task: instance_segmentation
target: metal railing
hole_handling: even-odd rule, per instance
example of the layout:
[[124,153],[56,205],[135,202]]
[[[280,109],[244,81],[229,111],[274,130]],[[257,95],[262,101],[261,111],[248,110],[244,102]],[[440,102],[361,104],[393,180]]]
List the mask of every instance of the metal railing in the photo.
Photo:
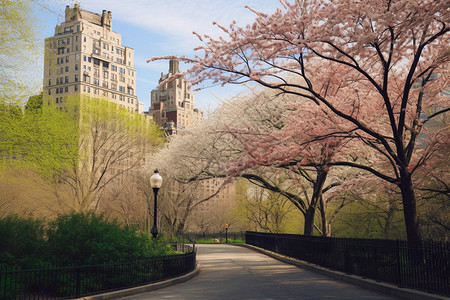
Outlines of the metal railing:
[[196,252],[191,248],[191,252],[183,254],[143,260],[132,262],[121,262],[108,264],[65,267],[50,267],[41,269],[23,270],[18,270],[13,267],[4,267],[0,269],[0,299],[59,299],[76,298],[133,287],[161,281],[186,274],[194,270],[196,266]]
[[427,241],[413,242],[393,240],[335,238],[282,234],[275,234],[251,232],[246,232],[246,243],[258,247],[274,252],[335,270],[357,275],[372,279],[396,284],[401,287],[406,287],[444,295],[450,295],[450,243],[446,242]]

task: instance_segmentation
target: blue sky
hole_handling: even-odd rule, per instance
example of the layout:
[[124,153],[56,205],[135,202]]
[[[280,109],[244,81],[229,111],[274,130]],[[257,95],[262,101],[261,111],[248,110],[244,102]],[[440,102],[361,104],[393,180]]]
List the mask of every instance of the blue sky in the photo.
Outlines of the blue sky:
[[[201,43],[193,34],[192,31],[217,37],[221,34],[220,30],[211,23],[215,21],[222,25],[228,26],[234,19],[241,26],[251,23],[254,18],[254,14],[244,7],[248,5],[256,10],[271,13],[281,4],[276,0],[133,0],[129,1],[119,0],[80,0],[80,4],[82,9],[101,14],[102,10],[108,10],[112,12],[113,20],[113,31],[122,34],[122,44],[135,49],[135,66],[137,70],[137,96],[145,105],[147,111],[150,103],[150,91],[155,88],[162,72],[168,73],[168,62],[162,61],[148,63],[144,62],[154,56],[173,55],[192,56],[196,53],[192,50]],[[40,7],[36,4],[36,16],[44,25],[40,33],[42,40],[46,37],[53,36],[55,25],[64,21],[64,12],[66,4],[73,7],[74,1],[65,2],[60,0],[47,1],[38,0],[34,1],[43,4],[47,9]],[[215,87],[196,92],[196,106],[205,111],[212,111],[220,101],[240,92],[243,88],[232,86]],[[35,68],[38,75],[34,77],[42,79],[43,57]],[[182,70],[188,66],[181,66]]]

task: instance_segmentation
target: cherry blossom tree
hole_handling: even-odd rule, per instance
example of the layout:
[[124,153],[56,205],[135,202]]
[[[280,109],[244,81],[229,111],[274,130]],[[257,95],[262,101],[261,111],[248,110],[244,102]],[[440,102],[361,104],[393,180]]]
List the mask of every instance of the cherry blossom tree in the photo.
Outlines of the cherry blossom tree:
[[[296,0],[291,2],[280,0],[282,7],[272,14],[265,14],[252,10],[256,16],[253,24],[241,27],[234,22],[227,28],[217,24],[223,31],[223,36],[217,39],[207,36],[196,35],[204,44],[196,49],[205,53],[193,58],[179,57],[183,61],[193,63],[193,67],[186,72],[194,84],[239,84],[250,82],[299,97],[297,108],[300,112],[306,105],[317,105],[322,116],[334,119],[339,130],[319,128],[309,134],[311,144],[333,143],[336,138],[347,140],[355,152],[373,154],[380,162],[375,165],[352,160],[347,157],[336,157],[326,165],[350,166],[366,171],[398,187],[402,196],[403,211],[408,240],[421,240],[413,180],[414,173],[432,156],[439,154],[433,151],[434,141],[430,141],[426,150],[419,149],[417,140],[425,125],[433,119],[449,111],[448,99],[439,92],[448,85],[449,49],[448,23],[450,14],[446,1],[400,0],[353,1],[345,0],[330,1],[310,0]],[[291,158],[293,150],[287,146],[273,151],[281,151]],[[436,108],[433,114],[420,118],[429,108]],[[299,118],[291,120],[293,128],[301,122]],[[165,59],[173,57],[159,57],[152,60]]]

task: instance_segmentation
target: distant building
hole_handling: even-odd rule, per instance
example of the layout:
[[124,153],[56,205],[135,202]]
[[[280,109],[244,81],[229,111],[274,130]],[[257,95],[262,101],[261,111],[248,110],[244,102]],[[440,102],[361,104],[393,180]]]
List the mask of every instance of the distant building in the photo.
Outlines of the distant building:
[[[188,82],[184,76],[171,82],[165,84],[159,88],[151,91],[151,102],[149,110],[149,114],[157,124],[166,129],[168,134],[176,133],[177,130],[185,128],[195,124],[200,124],[203,120],[203,112],[196,108],[195,107],[195,98],[194,93],[190,91],[190,87]],[[179,60],[171,59],[169,63],[169,71],[167,74],[161,73],[160,83],[165,80],[170,76],[179,73]]]
[[122,39],[120,34],[112,31],[112,16],[110,11],[103,10],[101,15],[81,9],[76,3],[73,8],[66,6],[65,13],[65,21],[55,27],[55,32],[53,37],[45,39],[45,54],[43,87],[45,96],[53,100],[57,105],[64,101],[64,97],[73,94],[79,94],[106,99],[134,112],[141,111],[136,94],[136,70],[133,65],[134,57],[134,49],[121,45]]

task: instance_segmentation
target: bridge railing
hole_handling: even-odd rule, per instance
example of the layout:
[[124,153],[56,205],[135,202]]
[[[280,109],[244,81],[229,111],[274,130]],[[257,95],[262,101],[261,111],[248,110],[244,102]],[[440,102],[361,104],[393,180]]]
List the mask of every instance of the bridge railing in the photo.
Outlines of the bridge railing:
[[444,295],[450,295],[450,243],[446,242],[429,241],[413,242],[394,240],[364,239],[336,238],[283,234],[276,234],[252,232],[246,232],[246,243],[261,248],[328,268],[377,280],[392,283],[402,287],[406,287]]
[[107,264],[64,267],[53,267],[25,270],[19,270],[13,267],[0,267],[0,299],[59,299],[76,298],[118,290],[152,283],[187,274],[196,268],[196,252],[190,247],[190,253],[128,262],[120,262]]

